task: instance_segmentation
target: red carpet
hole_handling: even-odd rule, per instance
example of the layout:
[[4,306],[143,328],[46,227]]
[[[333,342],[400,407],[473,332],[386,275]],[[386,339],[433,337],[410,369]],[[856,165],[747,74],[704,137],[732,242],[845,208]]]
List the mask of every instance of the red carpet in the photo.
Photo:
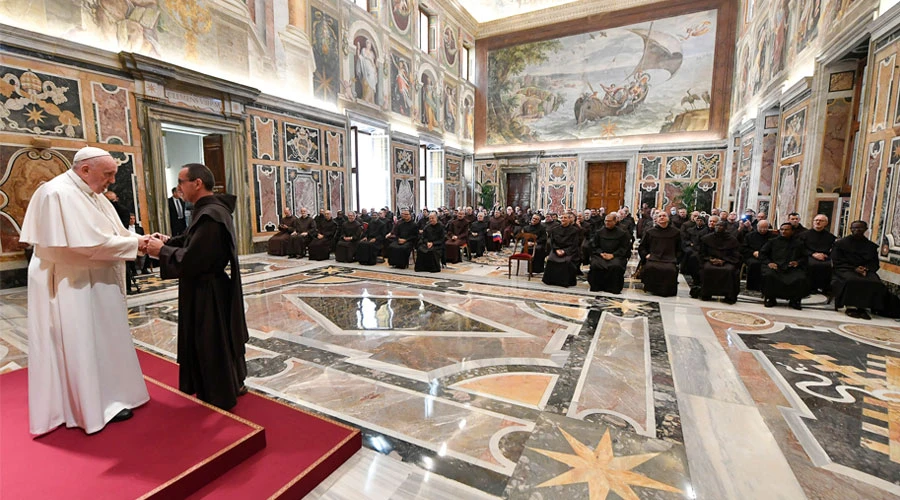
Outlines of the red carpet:
[[[358,430],[302,411],[267,398],[251,393],[240,398],[236,407],[231,410],[233,414],[265,427],[267,442],[266,448],[238,465],[195,493],[191,498],[231,499],[300,498],[313,489],[361,448],[361,435]],[[177,364],[138,349],[138,355],[144,374],[177,387]]]
[[265,432],[260,426],[204,405],[174,389],[148,378],[147,385],[152,400],[134,411],[135,415],[130,421],[109,424],[104,430],[89,436],[81,430],[62,427],[35,440],[28,432],[27,369],[21,369],[0,376],[0,499],[27,499],[183,498],[266,446]]

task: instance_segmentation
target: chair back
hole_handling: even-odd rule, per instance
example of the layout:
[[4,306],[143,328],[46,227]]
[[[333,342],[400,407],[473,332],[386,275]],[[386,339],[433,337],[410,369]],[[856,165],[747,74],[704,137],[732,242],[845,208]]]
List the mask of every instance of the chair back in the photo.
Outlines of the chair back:
[[513,254],[526,253],[533,256],[536,248],[537,235],[533,233],[521,232],[515,238],[515,245]]

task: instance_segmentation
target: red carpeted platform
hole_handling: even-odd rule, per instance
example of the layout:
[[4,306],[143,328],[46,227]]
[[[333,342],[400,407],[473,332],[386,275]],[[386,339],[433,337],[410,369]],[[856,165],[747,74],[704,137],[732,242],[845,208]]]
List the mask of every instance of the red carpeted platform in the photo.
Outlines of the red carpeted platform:
[[183,498],[225,473],[266,446],[265,431],[258,425],[204,404],[147,376],[147,386],[152,400],[134,411],[136,416],[127,422],[109,424],[104,430],[89,436],[80,429],[60,428],[35,440],[28,431],[27,370],[21,369],[0,376],[0,498],[18,499],[33,498],[101,499],[112,498]]
[[[361,448],[361,434],[357,429],[310,414],[268,398],[251,393],[240,398],[232,413],[264,427],[266,431],[267,447],[196,492],[191,498],[230,499],[300,498],[310,491]],[[144,374],[177,387],[177,365],[153,354],[138,350],[138,355]]]

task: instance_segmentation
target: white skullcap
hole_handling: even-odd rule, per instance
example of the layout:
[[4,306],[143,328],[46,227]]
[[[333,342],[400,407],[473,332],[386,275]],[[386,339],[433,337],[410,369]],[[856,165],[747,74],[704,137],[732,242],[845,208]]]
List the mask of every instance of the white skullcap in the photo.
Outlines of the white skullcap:
[[111,156],[108,152],[100,148],[88,146],[80,149],[75,155],[73,162],[73,166],[85,160],[101,157],[107,156]]

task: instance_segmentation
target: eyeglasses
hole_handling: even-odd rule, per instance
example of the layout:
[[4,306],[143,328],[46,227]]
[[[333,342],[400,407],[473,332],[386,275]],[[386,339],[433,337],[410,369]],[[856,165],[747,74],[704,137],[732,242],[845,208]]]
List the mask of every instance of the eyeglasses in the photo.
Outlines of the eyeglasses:
[[184,179],[178,178],[177,181],[178,185],[180,185],[187,182],[191,182],[192,181],[188,179]]

